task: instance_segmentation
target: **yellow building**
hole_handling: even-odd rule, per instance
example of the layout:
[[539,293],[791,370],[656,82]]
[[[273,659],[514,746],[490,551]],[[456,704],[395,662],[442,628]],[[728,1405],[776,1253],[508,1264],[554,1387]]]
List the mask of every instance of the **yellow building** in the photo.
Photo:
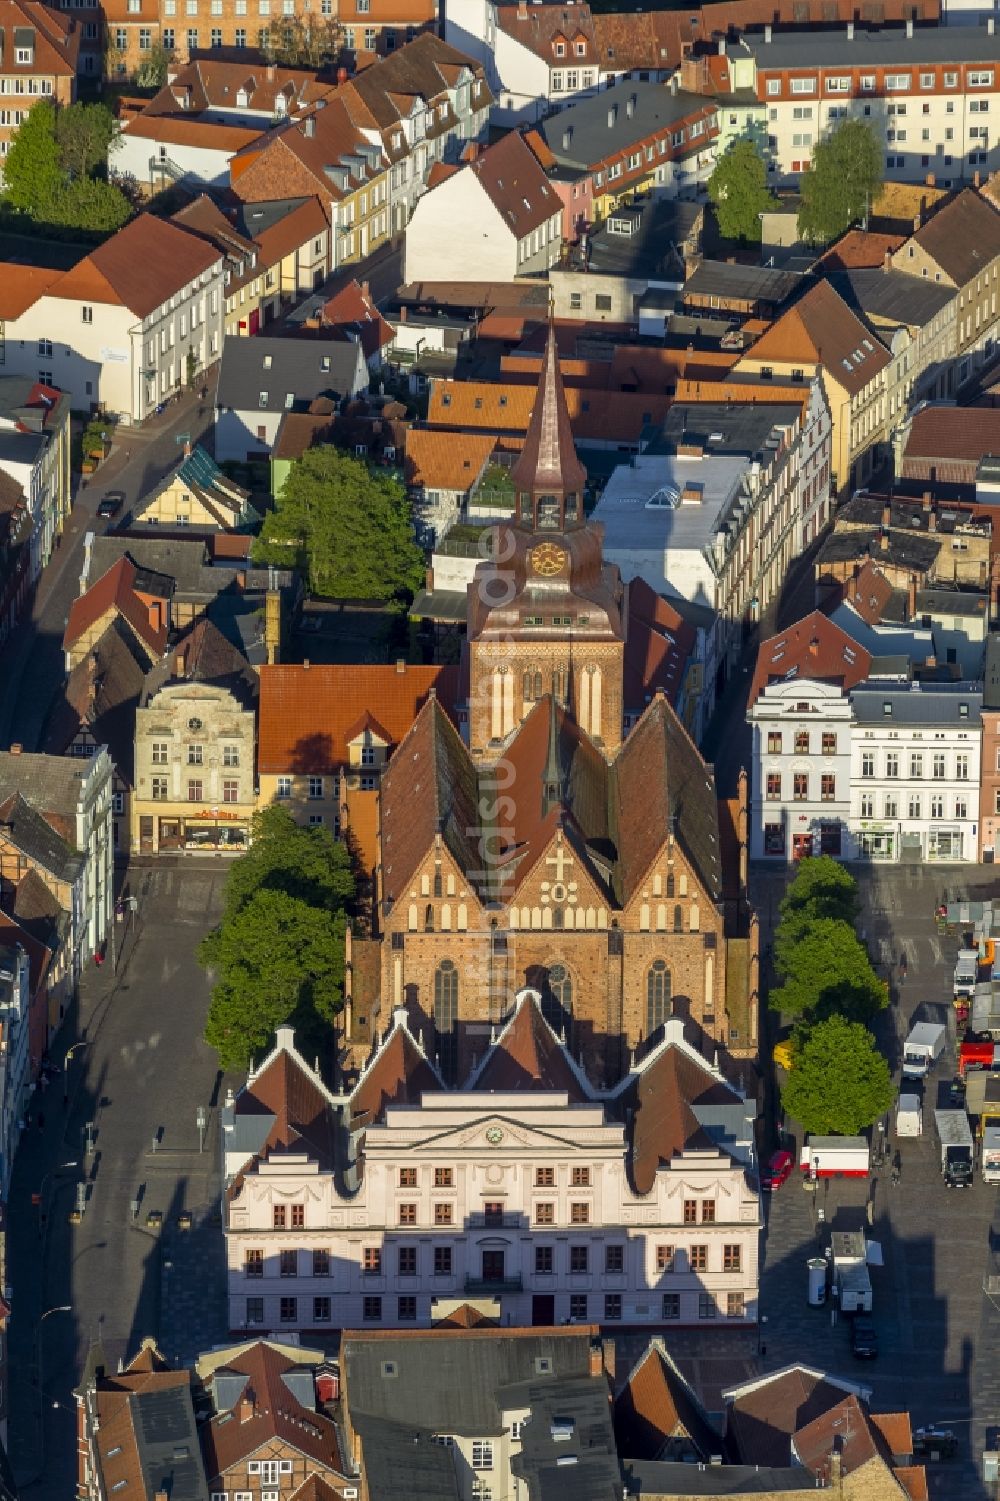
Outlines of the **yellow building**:
[[135,506],[134,520],[145,524],[172,527],[195,526],[229,531],[253,526],[259,519],[249,502],[249,494],[226,476],[204,448],[187,444],[183,459],[176,469]]

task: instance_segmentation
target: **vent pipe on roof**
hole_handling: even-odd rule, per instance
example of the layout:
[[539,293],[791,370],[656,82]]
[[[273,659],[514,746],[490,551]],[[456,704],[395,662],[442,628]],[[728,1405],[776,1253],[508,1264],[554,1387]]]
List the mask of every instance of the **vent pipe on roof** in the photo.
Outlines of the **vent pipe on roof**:
[[848,22],[846,30],[847,40],[849,41],[853,41],[855,36],[855,27],[853,22]]
[[633,93],[629,95],[626,105],[626,111],[628,119],[634,117],[637,101],[637,95]]
[[991,16],[987,18],[987,29],[988,35],[993,36],[995,33],[995,18]]
[[719,38],[717,48],[718,55],[724,57],[726,56],[726,39],[724,36]]
[[315,131],[315,118],[311,116],[305,120],[303,128],[305,136],[310,139],[314,137]]
[[771,44],[773,32],[771,24],[766,24],[764,28],[764,38],[765,44]]
[[914,34],[914,24],[912,19],[907,19],[906,24],[906,35],[907,39],[912,39]]
[[618,109],[617,104],[613,104],[608,108],[607,119],[608,129],[613,128],[616,122]]

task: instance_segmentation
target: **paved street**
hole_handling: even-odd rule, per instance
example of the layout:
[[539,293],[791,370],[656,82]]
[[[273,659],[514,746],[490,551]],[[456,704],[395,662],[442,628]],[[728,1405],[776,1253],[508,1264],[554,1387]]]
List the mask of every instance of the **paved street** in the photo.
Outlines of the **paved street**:
[[[864,928],[881,974],[905,952],[909,976],[879,1024],[880,1041],[897,1074],[902,1042],[914,1020],[948,1021],[950,1046],[924,1090],[924,1137],[892,1143],[901,1153],[902,1182],[891,1188],[888,1167],[871,1183],[846,1180],[807,1194],[794,1178],[770,1202],[761,1297],[767,1370],[800,1358],[871,1387],[875,1408],[908,1407],[916,1424],[938,1421],[955,1428],[962,1442],[961,1458],[931,1471],[933,1501],[974,1501],[985,1494],[978,1476],[986,1429],[1000,1420],[1000,1314],[983,1295],[983,1277],[1000,1266],[992,1250],[1000,1226],[995,1189],[978,1179],[970,1191],[947,1190],[939,1172],[932,1111],[955,1069],[955,1035],[950,982],[958,940],[937,934],[932,909],[944,894],[996,892],[996,874],[984,867],[879,867],[861,875]],[[872,1238],[882,1246],[886,1266],[872,1270],[874,1313],[881,1348],[877,1361],[864,1363],[852,1359],[846,1322],[832,1323],[830,1310],[807,1307],[805,1262],[827,1242],[814,1216],[823,1207],[826,1228],[861,1228],[870,1190],[874,1196]],[[776,908],[782,880],[757,877],[758,898],[765,923]]]
[[211,416],[217,370],[206,377],[209,388],[206,401],[187,393],[141,429],[117,428],[112,453],[86,487],[76,489],[73,508],[59,546],[41,577],[31,611],[16,629],[0,657],[0,748],[19,741],[28,750],[36,748],[53,698],[65,678],[61,641],[70,606],[78,593],[86,531],[106,532],[110,523],[96,518],[96,508],[103,493],[112,488],[126,491],[126,509],[147,492],[172,468],[180,453],[180,436],[186,434],[195,442],[207,435],[211,445]]
[[[187,860],[181,868],[131,871],[128,889],[140,899],[135,932],[125,936],[116,978],[109,963],[88,973],[78,1019],[70,1017],[51,1054],[61,1065],[67,1047],[79,1037],[87,1040],[69,1065],[69,1107],[64,1107],[62,1078],[53,1083],[32,1109],[32,1123],[16,1160],[8,1217],[9,1278],[15,1292],[11,1336],[11,1457],[19,1480],[29,1480],[45,1454],[45,1472],[30,1492],[41,1501],[65,1501],[73,1486],[73,1389],[93,1338],[100,1338],[111,1369],[147,1334],[155,1335],[169,1356],[185,1360],[224,1337],[226,1312],[221,1236],[218,1229],[218,1109],[228,1083],[217,1076],[215,1055],[201,1040],[209,988],[194,956],[196,942],[220,910],[226,863]],[[37,1382],[36,1320],[43,1311],[72,1303],[72,1313],[54,1312],[40,1326],[42,1403]],[[88,1205],[81,1225],[68,1223],[78,1182],[87,1183]],[[197,1105],[209,1110],[204,1153],[198,1153]],[[160,1233],[146,1228],[151,1210],[165,1217]],[[86,1123],[94,1124],[94,1151],[84,1153]],[[182,1211],[194,1217],[190,1232],[176,1224]],[[138,1194],[141,1209],[133,1224],[129,1203]],[[45,1448],[39,1442],[39,1412],[45,1421]],[[35,1124],[39,1104],[45,1118],[42,1130]]]

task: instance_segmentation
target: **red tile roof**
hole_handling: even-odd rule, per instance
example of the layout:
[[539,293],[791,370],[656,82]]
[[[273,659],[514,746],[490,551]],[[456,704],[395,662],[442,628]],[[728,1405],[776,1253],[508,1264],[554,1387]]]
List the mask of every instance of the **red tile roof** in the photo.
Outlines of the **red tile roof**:
[[477,1092],[494,1092],[545,1090],[566,1092],[571,1102],[579,1103],[591,1097],[584,1079],[572,1062],[565,1048],[543,1016],[535,993],[523,990],[517,998],[514,1012],[485,1056],[479,1069],[470,1080],[468,1087]]
[[275,1117],[261,1156],[275,1149],[306,1150],[323,1165],[333,1165],[333,1130],[330,1099],[312,1071],[283,1047],[277,1050],[236,1099],[235,1110],[238,1115],[266,1113]]
[[202,1447],[211,1489],[219,1489],[212,1482],[276,1438],[324,1467],[330,1478],[345,1476],[335,1423],[317,1410],[303,1405],[282,1377],[302,1366],[265,1341],[259,1341],[215,1370],[243,1374],[248,1378],[240,1401],[252,1400],[252,1413],[218,1414],[202,1426]]
[[785,631],[763,642],[758,653],[756,668],[748,702],[752,706],[767,684],[797,677],[839,683],[845,692],[869,676],[871,655],[817,609]]
[[56,270],[7,262],[0,262],[0,318],[13,320],[19,317],[61,278],[62,273]]
[[324,305],[322,312],[323,325],[338,328],[356,328],[367,361],[395,340],[395,330],[382,316],[372,299],[366,283],[363,288],[356,280],[351,280]]
[[350,1109],[352,1127],[382,1121],[388,1105],[419,1104],[422,1094],[441,1091],[443,1082],[404,1022],[394,1020],[393,1026],[360,1078],[351,1096]]
[[484,192],[516,237],[520,240],[561,212],[561,202],[538,161],[518,131],[512,131],[488,148],[465,169],[477,179]]
[[199,236],[186,231],[170,221],[143,212],[63,275],[51,291],[57,298],[124,306],[139,317],[146,317],[179,290],[221,260],[218,251]]
[[261,773],[301,773],[328,774],[349,762],[347,733],[368,709],[390,733],[393,748],[405,735],[433,689],[446,712],[455,715],[459,692],[459,668],[387,664],[370,666],[265,665],[261,668],[258,731],[258,768]]
[[165,627],[153,627],[148,610],[136,593],[134,586],[137,574],[135,566],[128,557],[123,556],[84,593],[76,598],[71,606],[63,639],[63,648],[69,650],[92,625],[96,624],[110,610],[116,610],[148,650],[154,662],[161,656],[166,647],[167,633]]
[[845,588],[844,597],[867,624],[876,626],[881,620],[893,593],[892,585],[870,560],[866,560],[856,576]]
[[738,1462],[747,1465],[783,1467],[791,1464],[791,1440],[801,1430],[807,1430],[813,1420],[839,1406],[845,1395],[843,1387],[825,1379],[822,1374],[802,1366],[793,1366],[738,1390],[730,1399],[727,1415],[727,1433],[735,1445]]
[[893,254],[904,242],[905,236],[850,229],[820,257],[816,268],[822,275],[832,271],[882,267],[886,256]]
[[[804,366],[823,367],[837,384],[851,394],[863,390],[890,361],[890,354],[827,281],[819,281],[777,319],[743,357],[755,362],[772,360],[776,363],[794,363]],[[739,361],[735,367],[737,378],[740,366]]]
[[913,416],[904,454],[904,476],[906,460],[939,460],[958,459],[976,463],[986,455],[1000,453],[1000,407],[967,408],[944,405],[930,405],[922,408]]
[[686,1440],[703,1461],[724,1451],[722,1436],[712,1427],[691,1388],[658,1339],[653,1341],[629,1375],[614,1404],[614,1426],[618,1452],[625,1459],[651,1460],[674,1457],[674,1446],[666,1447],[671,1439]]
[[636,1192],[647,1195],[654,1186],[657,1171],[661,1165],[669,1165],[673,1157],[689,1150],[712,1152],[718,1149],[691,1109],[693,1104],[730,1105],[736,1100],[735,1092],[713,1074],[708,1064],[697,1061],[682,1047],[669,1043],[660,1049],[627,1087],[623,1097],[630,1102],[633,1112],[630,1170]]
[[624,659],[624,705],[626,712],[640,712],[659,689],[663,689],[671,703],[675,704],[696,644],[696,631],[663,596],[659,595],[639,576],[628,583],[628,620]]

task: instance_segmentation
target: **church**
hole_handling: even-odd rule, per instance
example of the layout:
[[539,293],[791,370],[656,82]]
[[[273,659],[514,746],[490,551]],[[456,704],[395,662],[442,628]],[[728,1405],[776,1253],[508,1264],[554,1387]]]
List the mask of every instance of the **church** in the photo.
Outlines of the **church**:
[[719,803],[712,773],[666,697],[658,692],[626,735],[623,710],[628,585],[603,556],[603,529],[584,516],[585,470],[575,452],[552,329],[524,447],[514,467],[515,515],[493,529],[491,551],[469,588],[466,668],[468,684],[467,738],[433,696],[422,707],[382,776],[370,936],[349,935],[340,1058],[347,1073],[362,1067],[395,1011],[402,1007],[447,1084],[461,1083],[475,1067],[523,987],[538,991],[544,1015],[595,1084],[605,1087],[627,1073],[631,1055],[672,1017],[681,1017],[706,1056],[752,1057],[757,1051],[757,924],[746,897],[746,782],[737,801]]

